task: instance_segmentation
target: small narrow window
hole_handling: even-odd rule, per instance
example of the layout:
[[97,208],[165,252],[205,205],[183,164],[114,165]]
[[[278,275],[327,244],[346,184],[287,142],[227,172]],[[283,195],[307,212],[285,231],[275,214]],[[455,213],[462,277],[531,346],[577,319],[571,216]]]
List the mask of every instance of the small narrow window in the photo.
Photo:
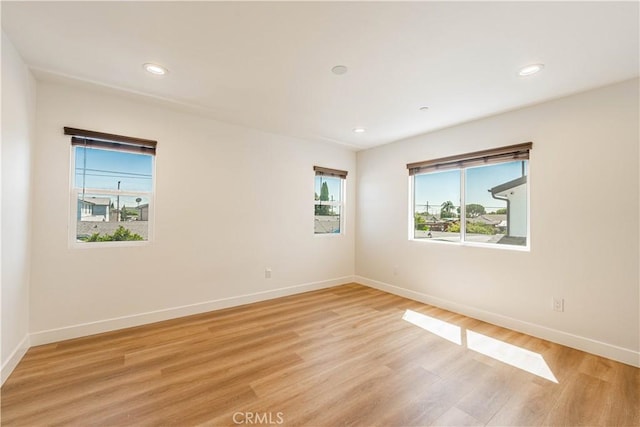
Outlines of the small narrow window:
[[71,241],[78,244],[120,242],[149,241],[151,232],[150,221],[150,208],[153,204],[155,141],[65,127],[64,134],[71,135],[72,157],[72,177],[71,194],[72,206],[71,225]]
[[520,246],[527,246],[529,229],[528,182],[529,153],[533,143],[515,145],[406,165],[413,182],[413,208],[412,217],[413,239]]
[[315,176],[314,213],[314,232],[316,235],[329,234],[339,234],[343,232],[344,200],[344,183],[348,172],[339,170],[314,166]]

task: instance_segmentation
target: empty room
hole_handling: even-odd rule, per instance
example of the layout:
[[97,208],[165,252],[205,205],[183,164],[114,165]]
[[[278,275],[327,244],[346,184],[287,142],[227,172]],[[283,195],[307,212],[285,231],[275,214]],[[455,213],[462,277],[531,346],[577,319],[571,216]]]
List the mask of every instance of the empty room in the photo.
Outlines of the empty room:
[[2,1],[1,158],[0,426],[214,426],[259,425],[306,426],[640,426],[640,4],[636,2],[425,2]]

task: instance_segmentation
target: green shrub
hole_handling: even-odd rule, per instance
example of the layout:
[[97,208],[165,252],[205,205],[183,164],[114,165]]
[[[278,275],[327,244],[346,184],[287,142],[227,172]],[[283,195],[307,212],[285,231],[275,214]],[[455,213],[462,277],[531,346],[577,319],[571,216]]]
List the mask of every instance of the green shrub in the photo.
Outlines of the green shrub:
[[[466,227],[466,232],[470,234],[486,234],[491,235],[496,234],[496,229],[492,226],[487,224],[477,223],[472,223],[467,220]],[[456,222],[449,226],[447,231],[456,233],[460,231],[460,223]]]
[[415,229],[421,231],[429,231],[429,226],[426,224],[426,220],[421,216],[415,213],[414,218]]
[[467,233],[472,234],[483,234],[492,235],[496,233],[495,228],[491,225],[479,223],[473,223],[467,222]]
[[101,236],[100,233],[94,233],[84,241],[89,242],[94,242],[117,241],[140,241],[145,239],[138,234],[134,233],[120,225],[111,236],[107,234]]

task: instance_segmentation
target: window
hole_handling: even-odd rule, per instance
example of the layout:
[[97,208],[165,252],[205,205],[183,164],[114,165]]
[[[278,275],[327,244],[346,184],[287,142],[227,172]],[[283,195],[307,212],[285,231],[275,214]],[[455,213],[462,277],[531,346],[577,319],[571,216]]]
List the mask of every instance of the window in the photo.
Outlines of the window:
[[344,182],[347,175],[346,171],[325,168],[314,166],[315,176],[314,219],[314,232],[316,235],[329,234],[337,234],[342,233],[342,221],[344,210]]
[[413,186],[412,239],[519,246],[527,246],[529,225],[528,190],[528,161],[532,143],[517,145],[422,162],[407,165]]
[[86,245],[90,243],[106,244],[105,242],[130,241],[148,241],[150,237],[150,215],[153,205],[153,181],[154,161],[156,142],[147,140],[64,127],[65,134],[71,135],[72,157],[72,187],[71,191],[72,209],[70,233],[70,241],[80,245]]
[[449,241],[460,241],[460,230],[453,227],[458,219],[460,208],[460,170],[454,170],[436,173],[419,174],[414,176],[414,239],[431,238]]

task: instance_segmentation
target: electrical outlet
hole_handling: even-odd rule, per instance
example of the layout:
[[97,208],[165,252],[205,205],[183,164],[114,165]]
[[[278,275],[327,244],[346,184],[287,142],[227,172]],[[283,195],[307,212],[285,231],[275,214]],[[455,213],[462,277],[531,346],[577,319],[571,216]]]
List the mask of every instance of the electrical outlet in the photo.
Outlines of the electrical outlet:
[[564,310],[564,299],[559,297],[553,297],[553,303],[552,307],[554,311],[561,312],[565,311]]
[[271,268],[266,268],[265,271],[265,277],[266,279],[270,279],[271,277],[272,272]]
[[393,274],[394,276],[398,274],[398,267],[396,264],[393,268]]

